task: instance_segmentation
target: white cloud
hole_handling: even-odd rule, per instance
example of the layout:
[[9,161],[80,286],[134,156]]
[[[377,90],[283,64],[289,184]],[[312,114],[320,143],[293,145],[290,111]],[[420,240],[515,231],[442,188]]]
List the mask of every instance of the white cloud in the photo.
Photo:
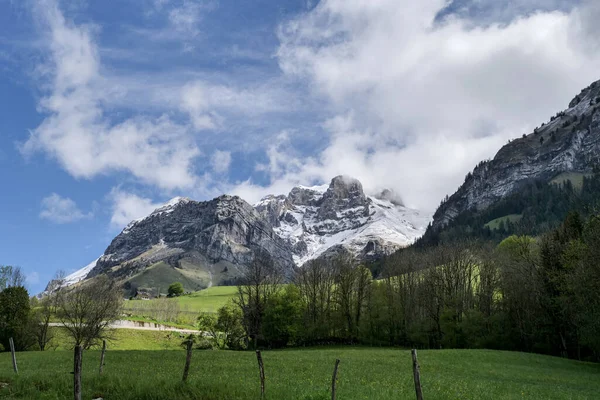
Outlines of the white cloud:
[[171,24],[174,29],[192,37],[199,34],[199,30],[198,25],[201,19],[203,9],[205,8],[203,4],[199,2],[189,0],[183,2],[181,6],[170,9],[168,17]]
[[88,219],[92,217],[92,213],[85,213],[80,210],[77,205],[72,199],[63,197],[53,192],[52,194],[44,198],[41,203],[41,207],[40,218],[48,220],[55,223],[62,224],[74,222],[84,219]]
[[83,26],[76,26],[66,20],[53,0],[39,1],[38,11],[47,27],[50,35],[51,64],[42,66],[50,78],[50,91],[40,104],[40,108],[48,117],[32,132],[29,140],[21,146],[23,153],[29,155],[38,151],[44,151],[56,159],[74,177],[89,178],[115,171],[127,171],[144,182],[166,189],[193,187],[195,179],[192,163],[200,152],[188,127],[175,122],[165,115],[156,117],[136,116],[115,122],[105,113],[107,95],[106,82],[100,72],[100,62],[95,44],[92,39],[91,28]]
[[589,14],[599,7],[590,3],[567,12],[540,12],[514,19],[509,23],[473,27],[472,23],[456,16],[447,18],[439,25],[434,18],[446,4],[446,0],[427,0],[416,2],[405,0],[324,0],[311,11],[283,25],[279,33],[281,43],[278,53],[280,65],[285,74],[309,83],[315,95],[327,100],[337,115],[324,125],[330,137],[329,146],[319,154],[306,158],[290,156],[285,144],[269,149],[271,186],[264,189],[246,181],[235,190],[250,195],[286,188],[296,182],[326,181],[338,174],[349,174],[361,179],[368,190],[389,186],[402,195],[408,205],[432,210],[444,195],[453,192],[478,161],[492,156],[509,139],[530,131],[566,105],[580,90],[599,78],[600,54],[591,50],[598,42],[597,28]]
[[213,153],[211,159],[211,163],[213,171],[219,174],[226,173],[229,169],[231,162],[231,152],[227,151],[222,151],[218,150]]
[[150,199],[142,197],[132,193],[125,192],[119,189],[113,189],[109,197],[112,202],[112,208],[111,225],[115,228],[122,228],[134,220],[145,217],[163,204],[155,203]]
[[197,130],[207,130],[222,129],[224,124],[223,113],[242,115],[249,117],[255,116],[271,112],[287,110],[288,106],[282,101],[282,93],[275,89],[266,86],[249,89],[236,89],[222,85],[216,85],[200,80],[195,80],[184,85],[181,91],[181,109],[188,114],[192,123]]

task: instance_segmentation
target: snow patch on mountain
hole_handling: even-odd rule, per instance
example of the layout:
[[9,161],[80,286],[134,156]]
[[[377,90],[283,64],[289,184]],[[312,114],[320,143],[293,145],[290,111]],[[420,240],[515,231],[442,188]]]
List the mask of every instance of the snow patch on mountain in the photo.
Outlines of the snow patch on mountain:
[[408,246],[424,233],[428,224],[431,220],[432,215],[405,207],[393,196],[383,196],[371,197],[364,194],[360,182],[347,177],[337,177],[328,185],[309,187],[299,186],[292,189],[289,195],[268,196],[255,204],[255,208],[273,225],[276,233],[291,244],[294,250],[294,261],[299,266],[326,253],[330,249],[341,246],[361,258],[369,258],[389,254],[401,247]]
[[65,277],[64,280],[63,286],[70,286],[75,284],[85,279],[91,270],[95,267],[97,262],[100,259],[98,258],[92,262],[84,267],[80,269]]

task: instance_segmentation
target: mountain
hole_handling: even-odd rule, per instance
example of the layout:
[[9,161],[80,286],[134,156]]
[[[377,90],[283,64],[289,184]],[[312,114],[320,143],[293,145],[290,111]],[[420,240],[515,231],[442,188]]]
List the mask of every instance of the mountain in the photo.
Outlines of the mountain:
[[139,289],[166,291],[167,285],[177,280],[182,282],[186,290],[198,290],[205,287],[233,282],[240,274],[240,268],[250,262],[258,249],[269,253],[277,266],[290,276],[295,267],[289,245],[276,234],[268,223],[264,221],[252,206],[238,197],[224,195],[210,201],[198,202],[185,198],[177,198],[157,209],[148,216],[132,222],[114,239],[86,277],[91,278],[100,274],[105,274],[124,284],[125,289],[133,294]]
[[412,243],[423,233],[431,218],[429,214],[406,208],[392,191],[386,190],[375,196],[367,196],[358,180],[338,175],[328,185],[313,187],[297,186],[287,195],[269,195],[253,206],[236,196],[223,195],[211,201],[199,202],[186,198],[175,198],[143,218],[133,221],[115,238],[98,260],[69,276],[68,284],[74,284],[82,280],[105,274],[122,283],[129,293],[134,294],[139,290],[165,292],[168,285],[176,280],[182,282],[186,290],[197,290],[209,286],[235,283],[243,266],[249,264],[257,250],[263,250],[270,254],[276,264],[289,276],[299,267],[309,260],[334,254],[340,251],[349,251],[362,261],[375,260]]
[[275,232],[291,246],[295,263],[299,266],[310,260],[335,253],[342,250],[347,250],[363,261],[375,260],[400,248],[411,244],[422,235],[431,218],[430,214],[421,212],[404,207],[392,191],[386,190],[375,196],[366,196],[359,180],[343,176],[332,178],[330,185],[310,187],[299,186],[292,189],[288,195],[267,196],[255,205],[256,210],[274,227]]
[[[442,203],[434,215],[431,230],[440,231],[469,214],[476,214],[492,208],[500,209],[504,199],[513,198],[510,208],[516,208],[510,212],[519,219],[523,210],[536,204],[529,204],[522,193],[531,191],[531,186],[535,183],[561,183],[566,180],[576,183],[590,177],[600,162],[600,80],[586,88],[570,102],[568,108],[555,116],[548,122],[537,128],[531,133],[513,141],[501,148],[493,159],[481,163],[466,177],[464,182],[456,192]],[[517,200],[521,201],[522,205],[514,207]]]

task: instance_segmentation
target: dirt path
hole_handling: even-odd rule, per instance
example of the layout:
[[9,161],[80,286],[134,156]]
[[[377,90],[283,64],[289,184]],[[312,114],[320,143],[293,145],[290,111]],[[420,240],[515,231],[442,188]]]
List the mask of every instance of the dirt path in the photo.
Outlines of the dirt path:
[[[131,321],[125,320],[119,320],[111,324],[109,328],[118,329],[128,329],[141,330],[156,331],[175,332],[189,334],[200,334],[200,331],[191,329],[184,329],[167,326],[161,324],[150,322]],[[63,324],[59,323],[50,323],[49,326],[63,326]]]

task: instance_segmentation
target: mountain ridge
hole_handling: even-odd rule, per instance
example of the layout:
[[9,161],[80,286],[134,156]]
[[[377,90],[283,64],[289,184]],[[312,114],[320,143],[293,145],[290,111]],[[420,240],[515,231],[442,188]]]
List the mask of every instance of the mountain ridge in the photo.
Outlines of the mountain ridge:
[[567,109],[558,113],[531,133],[511,141],[500,149],[493,159],[481,162],[474,170],[467,175],[464,182],[453,195],[447,197],[433,215],[432,229],[440,230],[461,214],[468,211],[482,211],[494,203],[516,191],[525,184],[534,180],[550,181],[562,173],[571,172],[590,173],[600,161],[600,81],[596,81],[579,93],[569,104]]
[[312,259],[342,251],[348,251],[361,260],[366,261],[383,257],[403,246],[411,245],[425,230],[431,215],[404,207],[392,191],[384,191],[376,198],[365,194],[359,181],[351,177],[339,176],[332,179],[329,185],[313,186],[296,186],[286,195],[268,195],[253,206],[237,196],[223,195],[208,201],[200,202],[184,197],[173,198],[144,217],[131,221],[112,241],[102,256],[95,262],[72,274],[77,280],[70,280],[68,284],[75,284],[84,279],[90,279],[100,274],[106,274],[123,283],[126,290],[133,294],[139,289],[151,287],[166,279],[181,279],[188,290],[221,284],[232,284],[240,275],[240,267],[249,263],[256,251],[265,250],[274,260],[276,265],[290,277],[295,268]]

